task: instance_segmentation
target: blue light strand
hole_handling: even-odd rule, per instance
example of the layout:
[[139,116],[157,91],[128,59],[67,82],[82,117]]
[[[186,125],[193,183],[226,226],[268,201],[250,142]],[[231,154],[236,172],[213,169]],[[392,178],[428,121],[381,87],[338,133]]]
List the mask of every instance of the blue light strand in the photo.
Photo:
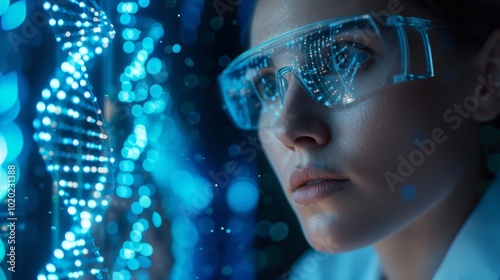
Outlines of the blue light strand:
[[[146,279],[141,277],[155,277],[147,264],[154,252],[152,241],[147,238],[147,231],[162,226],[162,215],[153,209],[151,193],[156,192],[160,195],[164,212],[171,224],[172,242],[171,252],[175,260],[170,273],[170,279],[190,279],[194,272],[195,248],[197,243],[198,229],[194,226],[197,214],[204,210],[210,203],[213,195],[211,186],[205,179],[197,175],[195,168],[185,161],[184,155],[187,148],[185,141],[182,141],[181,130],[176,124],[173,114],[170,110],[172,100],[167,86],[161,86],[169,77],[165,63],[155,56],[155,47],[162,38],[164,33],[163,27],[157,22],[145,28],[137,26],[135,16],[139,9],[131,2],[118,3],[117,10],[120,14],[120,21],[124,26],[122,36],[124,40],[123,51],[131,56],[132,60],[120,76],[121,90],[117,95],[119,101],[130,106],[133,120],[133,131],[127,138],[120,153],[117,196],[124,199],[130,199],[130,212],[135,215],[128,215],[128,221],[132,226],[128,240],[124,242],[113,268],[113,279]],[[138,1],[139,7],[144,8],[149,5],[149,1]],[[182,47],[176,43],[174,53],[179,53]],[[141,182],[136,182],[133,178],[140,178]],[[151,248],[144,252],[143,247]],[[151,175],[153,180],[147,180]],[[203,190],[201,186],[208,186]]]
[[[39,145],[39,152],[46,164],[47,170],[53,178],[53,240],[55,248],[50,261],[44,267],[38,276],[38,280],[53,279],[68,279],[92,276],[98,279],[108,279],[107,269],[102,266],[103,259],[94,243],[90,233],[92,226],[102,221],[104,213],[108,206],[114,186],[114,159],[109,144],[102,112],[89,84],[86,63],[102,52],[114,37],[115,32],[106,15],[93,0],[83,1],[70,0],[61,7],[57,1],[48,1],[43,3],[43,7],[51,16],[49,23],[53,29],[64,58],[47,88],[42,91],[41,98],[36,106],[37,114],[33,124],[35,130],[34,139]],[[59,218],[59,207],[63,207],[71,222],[69,230],[64,229]]]
[[[121,89],[117,95],[119,101],[127,106],[132,106],[133,128],[123,145],[119,159],[119,170],[117,176],[117,184],[116,194],[120,199],[130,199],[130,211],[133,215],[129,217],[128,222],[131,228],[126,241],[124,241],[113,265],[112,279],[144,279],[150,277],[151,257],[154,252],[153,246],[147,238],[149,231],[162,225],[161,215],[156,211],[151,198],[154,192],[158,189],[154,182],[150,182],[147,175],[158,162],[157,151],[152,143],[156,140],[155,129],[161,131],[169,96],[163,94],[163,89],[159,84],[147,82],[151,79],[163,81],[161,77],[166,76],[164,67],[159,59],[150,58],[155,46],[164,33],[163,28],[158,22],[144,29],[135,27],[135,14],[140,10],[136,2],[119,2],[116,9],[120,15],[120,23],[125,26],[121,34],[124,40],[123,51],[132,57],[132,61],[124,70],[120,77]],[[141,183],[134,179],[136,174],[141,174]],[[147,7],[146,3],[142,3],[141,8]]]

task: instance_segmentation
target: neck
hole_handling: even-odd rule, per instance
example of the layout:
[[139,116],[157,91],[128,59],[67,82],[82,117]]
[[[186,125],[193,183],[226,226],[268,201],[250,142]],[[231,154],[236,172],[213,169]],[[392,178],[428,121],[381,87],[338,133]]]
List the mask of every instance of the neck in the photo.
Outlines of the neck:
[[439,267],[454,239],[460,229],[470,214],[474,209],[479,200],[476,190],[476,186],[481,176],[480,168],[472,168],[468,165],[468,174],[444,199],[412,223],[398,232],[375,244],[375,248],[382,262],[382,267],[387,280],[394,280],[431,279]]

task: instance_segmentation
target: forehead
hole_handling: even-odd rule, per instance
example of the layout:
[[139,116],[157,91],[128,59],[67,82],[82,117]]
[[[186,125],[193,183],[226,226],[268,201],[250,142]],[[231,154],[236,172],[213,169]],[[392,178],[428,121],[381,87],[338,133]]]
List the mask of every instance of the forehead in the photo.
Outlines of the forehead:
[[302,0],[260,0],[256,5],[251,25],[250,44],[254,46],[286,32],[302,26],[320,21],[336,18],[364,14],[400,14],[404,16],[413,16],[434,19],[428,11],[417,5],[406,0],[310,0],[306,1]]

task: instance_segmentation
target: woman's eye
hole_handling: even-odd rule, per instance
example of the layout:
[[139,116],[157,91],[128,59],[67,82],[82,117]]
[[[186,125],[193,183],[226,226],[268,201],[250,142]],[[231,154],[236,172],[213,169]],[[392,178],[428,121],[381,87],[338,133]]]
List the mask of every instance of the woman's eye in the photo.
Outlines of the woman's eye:
[[261,93],[263,97],[270,98],[272,98],[277,97],[278,85],[277,87],[275,76],[270,74],[268,74],[259,78],[257,83],[256,86],[257,90]]
[[337,45],[333,47],[333,58],[334,70],[341,73],[353,69],[358,69],[368,62],[372,56],[372,52],[367,49],[367,47],[361,47],[354,43],[345,44]]

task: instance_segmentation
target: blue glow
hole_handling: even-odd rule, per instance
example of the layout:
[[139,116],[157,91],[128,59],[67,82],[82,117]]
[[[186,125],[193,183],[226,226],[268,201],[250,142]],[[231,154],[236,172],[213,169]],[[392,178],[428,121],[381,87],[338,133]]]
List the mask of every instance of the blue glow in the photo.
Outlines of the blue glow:
[[289,232],[289,228],[287,224],[280,222],[279,222],[275,224],[270,228],[270,235],[272,240],[277,241],[281,241],[285,239],[288,235]]
[[133,106],[131,110],[133,116],[137,118],[138,117],[142,116],[143,114],[143,107],[141,105],[137,104]]
[[119,165],[121,171],[126,172],[133,172],[135,168],[135,165],[133,161],[129,160],[123,160],[125,161],[121,161]]
[[10,4],[10,0],[0,0],[0,16],[4,14],[7,10]]
[[147,256],[151,256],[153,253],[153,248],[150,244],[146,243],[143,243],[141,249],[141,251],[140,251],[142,255]]
[[401,189],[400,194],[402,200],[407,201],[411,201],[415,199],[417,194],[417,190],[415,186],[411,185],[406,185]]
[[134,41],[138,39],[140,35],[140,31],[138,29],[134,28],[125,28],[122,33],[122,37],[126,40],[130,40]]
[[173,220],[171,228],[173,239],[176,240],[179,245],[183,247],[192,247],[198,242],[199,238],[198,232],[196,228],[192,222],[188,219],[181,216]]
[[139,0],[138,3],[142,8],[144,8],[148,6],[149,6],[150,2],[149,0]]
[[191,174],[183,170],[178,170],[172,175],[171,180],[171,184],[173,192],[185,201],[190,203],[191,192],[195,184],[195,183],[194,179]]
[[163,91],[162,87],[158,84],[153,84],[150,88],[150,95],[154,98],[158,98],[162,95]]
[[153,225],[155,228],[159,228],[162,224],[162,219],[161,215],[157,212],[155,211],[153,214],[152,219]]
[[130,41],[126,41],[123,45],[123,49],[125,53],[133,53],[135,49],[135,47],[134,43]]
[[145,185],[139,188],[138,193],[141,196],[149,196],[151,195],[151,191],[149,187]]
[[258,201],[258,190],[256,186],[246,181],[242,181],[232,184],[230,187],[227,194],[227,201],[229,205],[234,211],[239,212],[247,212],[252,210],[256,205]]
[[5,158],[4,162],[10,162],[15,160],[20,154],[22,150],[24,143],[23,135],[21,130],[19,126],[15,123],[11,123],[1,127],[2,134],[6,144],[8,148],[7,152],[7,156]]
[[132,213],[137,214],[141,214],[143,212],[143,208],[140,204],[140,203],[136,201],[134,202],[133,202],[130,209],[131,209]]
[[159,23],[154,23],[151,27],[150,36],[155,39],[159,39],[163,37],[164,33],[164,31],[163,26]]
[[145,51],[147,51],[148,54],[151,54],[154,50],[154,42],[152,38],[151,37],[147,37],[143,39],[142,44],[143,47]]
[[[20,112],[21,108],[21,104],[19,99],[17,99],[17,100],[13,106],[10,109],[3,113],[0,113],[0,126],[11,122],[15,120],[18,116]],[[0,99],[1,101],[1,97]]]
[[129,173],[121,173],[117,175],[117,180],[119,184],[127,185],[129,186],[134,184],[134,180],[133,176]]
[[175,53],[179,53],[181,50],[181,46],[179,44],[175,44],[174,46],[173,44],[172,51]]
[[151,199],[147,196],[143,196],[141,197],[140,197],[139,201],[140,205],[144,208],[149,208],[151,205]]
[[126,13],[125,13],[120,16],[120,23],[124,24],[122,25],[127,25],[131,22],[131,18],[130,14]]
[[124,198],[130,198],[132,194],[132,191],[130,187],[126,186],[118,186],[116,190],[116,193],[119,197]]
[[[0,187],[0,200],[2,200],[6,197],[8,193],[8,189],[9,189],[7,184],[1,184]],[[1,159],[2,155],[0,151],[0,178],[7,178],[7,173],[1,166]],[[3,242],[0,247],[0,262],[3,258],[5,253],[5,249],[3,246]],[[1,244],[2,240],[0,237],[0,242]],[[0,134],[0,138],[1,140],[1,136]]]
[[156,58],[151,58],[148,62],[146,68],[149,74],[154,75],[158,74],[161,71],[162,67],[162,63],[160,59]]
[[0,105],[0,114],[5,112],[12,108],[16,102],[18,98],[18,78],[16,72],[11,72],[6,75],[2,77],[0,73],[0,92],[2,93]]
[[[0,166],[4,163],[7,156],[8,150],[7,143],[1,132],[0,133]],[[1,177],[4,178],[6,177]]]
[[20,1],[13,3],[4,13],[1,21],[2,29],[7,31],[10,30],[14,29],[18,27],[22,24],[26,17],[26,3],[24,0],[20,0]]

